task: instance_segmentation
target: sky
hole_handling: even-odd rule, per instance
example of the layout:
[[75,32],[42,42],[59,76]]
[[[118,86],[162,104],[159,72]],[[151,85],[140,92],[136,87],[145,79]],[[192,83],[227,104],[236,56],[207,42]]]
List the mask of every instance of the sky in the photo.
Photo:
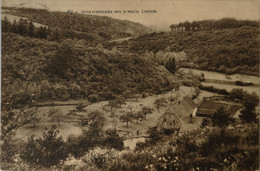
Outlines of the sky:
[[[259,20],[260,14],[260,0],[2,0],[2,6],[17,6],[23,2],[25,7],[30,7],[41,8],[44,6],[53,11],[63,11],[72,10],[81,13],[83,9],[88,11],[105,10],[112,10],[110,11],[119,10],[138,10],[140,13],[123,13],[119,14],[117,13],[101,14],[120,19],[126,19],[132,21],[141,23],[147,26],[151,26],[156,29],[161,30],[169,29],[170,24],[178,24],[179,22],[209,19],[220,19],[226,17],[230,17],[240,19],[244,19]],[[156,10],[156,13],[142,13],[141,10]]]

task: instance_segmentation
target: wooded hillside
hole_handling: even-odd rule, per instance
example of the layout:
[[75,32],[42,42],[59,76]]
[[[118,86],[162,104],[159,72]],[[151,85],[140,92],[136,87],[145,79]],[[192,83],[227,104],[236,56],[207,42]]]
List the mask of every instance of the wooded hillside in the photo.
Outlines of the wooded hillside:
[[141,24],[125,20],[121,20],[103,16],[88,15],[75,13],[59,12],[53,12],[46,10],[41,9],[13,8],[5,8],[4,9],[8,10],[8,13],[13,15],[25,17],[32,21],[49,26],[50,27],[63,29],[72,31],[72,30],[85,33],[88,33],[100,36],[101,38],[110,39],[126,37],[134,36],[142,34],[149,33],[150,29]]
[[175,86],[174,79],[172,75],[163,67],[158,65],[150,60],[146,60],[135,54],[130,54],[122,53],[114,49],[110,51],[99,47],[88,47],[76,46],[77,42],[70,39],[65,40],[60,44],[44,40],[27,37],[23,37],[12,33],[3,33],[2,52],[2,87],[3,97],[7,97],[10,95],[18,94],[24,93],[30,95],[34,94],[37,100],[65,99],[83,98],[87,98],[91,101],[97,101],[107,99],[112,99],[118,95],[126,96],[138,93],[159,93],[170,89]]
[[186,66],[207,70],[217,71],[227,73],[243,73],[247,74],[258,75],[259,67],[259,31],[257,27],[240,27],[242,28],[237,28],[218,30],[214,30],[191,32],[167,32],[153,33],[140,36],[118,44],[114,43],[106,44],[105,47],[110,48],[115,46],[122,50],[128,51],[133,53],[142,54],[146,52],[146,51],[156,53],[160,51],[165,51],[165,49],[176,52],[185,52],[190,63],[186,63]]

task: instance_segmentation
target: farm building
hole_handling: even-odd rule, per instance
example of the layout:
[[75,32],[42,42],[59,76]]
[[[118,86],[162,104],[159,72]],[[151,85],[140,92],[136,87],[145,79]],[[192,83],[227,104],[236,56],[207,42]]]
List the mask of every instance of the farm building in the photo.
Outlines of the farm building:
[[196,116],[206,117],[210,117],[221,107],[225,108],[223,109],[225,110],[231,114],[231,116],[234,116],[242,107],[242,105],[234,103],[223,101],[216,101],[205,99],[204,99],[202,103],[197,107]]
[[184,118],[189,118],[191,114],[192,116],[196,107],[196,106],[192,99],[191,98],[187,96],[188,97],[181,97],[175,101],[175,103],[158,119],[157,124],[157,129],[161,130],[166,129],[179,129],[181,125],[182,125],[184,121],[185,123]]

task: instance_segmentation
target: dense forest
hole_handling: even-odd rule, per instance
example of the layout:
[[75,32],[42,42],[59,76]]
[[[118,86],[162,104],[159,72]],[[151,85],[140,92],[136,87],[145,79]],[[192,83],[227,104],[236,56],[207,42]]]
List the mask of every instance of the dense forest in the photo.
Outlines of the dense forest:
[[8,93],[14,95],[13,89],[16,89],[18,94],[25,88],[24,93],[33,94],[37,94],[37,99],[41,100],[81,98],[93,98],[97,101],[101,100],[110,99],[117,95],[121,95],[130,91],[131,94],[144,92],[151,93],[160,93],[175,86],[173,76],[164,68],[149,60],[146,60],[135,54],[127,54],[119,52],[115,49],[110,51],[102,48],[101,45],[95,48],[78,46],[79,41],[75,41],[68,39],[60,44],[53,42],[49,42],[45,40],[23,37],[10,33],[3,33],[4,38],[2,44],[2,62],[3,60],[2,68],[3,78],[2,89],[4,94],[2,97],[3,101]]
[[184,52],[189,62],[184,63],[183,66],[215,71],[232,74],[233,73],[243,73],[247,74],[258,75],[259,67],[259,31],[257,27],[243,27],[239,28],[235,28],[219,30],[215,30],[191,32],[167,32],[153,33],[140,36],[121,43],[111,42],[113,43],[108,43],[103,47],[110,48],[115,46],[121,49],[132,53],[143,54],[146,52],[152,52],[150,56],[152,59],[159,52],[169,51],[176,52]]
[[61,42],[67,38],[72,39],[80,39],[89,45],[96,45],[100,42],[104,41],[105,38],[98,35],[83,32],[79,32],[72,30],[57,28],[54,29],[50,27],[44,26],[36,27],[32,21],[30,21],[30,22],[26,19],[21,18],[19,21],[14,20],[13,22],[10,22],[7,17],[4,17],[4,20],[2,20],[2,32],[5,33],[13,33],[18,34],[22,36],[28,36],[32,38],[45,39],[51,41]]

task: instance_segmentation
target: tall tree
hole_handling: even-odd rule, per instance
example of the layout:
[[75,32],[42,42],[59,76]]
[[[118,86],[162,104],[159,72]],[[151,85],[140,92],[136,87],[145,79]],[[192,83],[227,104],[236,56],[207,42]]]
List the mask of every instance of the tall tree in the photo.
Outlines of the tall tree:
[[120,122],[126,122],[127,126],[128,129],[128,123],[132,121],[133,117],[132,113],[130,112],[126,112],[128,113],[123,113],[125,114],[121,115],[119,119],[122,121]]
[[175,73],[176,69],[175,58],[173,57],[169,57],[167,61],[165,63],[165,67],[169,72],[174,73]]
[[228,126],[229,124],[233,122],[233,118],[231,117],[230,113],[226,112],[228,111],[225,111],[223,107],[220,107],[213,115],[211,119],[213,124],[213,126],[224,127]]
[[[65,39],[67,40],[63,41],[55,55],[53,56],[49,62],[48,67],[48,71],[51,76],[55,75],[63,79],[67,79],[69,80],[73,75],[72,76],[72,71],[75,71],[77,59],[75,55],[75,50],[73,45],[73,41],[70,39]],[[73,72],[74,74],[76,73],[74,72]]]
[[255,108],[258,104],[259,103],[259,99],[257,95],[254,92],[253,94],[249,94],[243,97],[243,108],[241,112],[241,115],[239,116],[242,121],[248,123],[252,122],[256,122],[257,121],[256,117],[256,113]]
[[101,130],[103,128],[105,119],[104,114],[98,111],[95,111],[90,113],[89,112],[88,117],[89,119],[91,123],[90,122],[91,129],[96,130]]
[[11,31],[10,28],[11,24],[9,20],[8,20],[6,16],[5,16],[3,21],[2,19],[2,32],[7,32]]
[[17,26],[17,30],[18,34],[23,35],[27,35],[28,31],[28,20],[25,20],[21,18],[18,22]]
[[167,102],[165,98],[157,98],[154,103],[155,104],[157,109],[158,109],[158,112],[161,111],[159,110],[161,106],[165,105]]
[[30,37],[34,37],[34,33],[35,35],[34,31],[35,31],[34,28],[35,30],[33,23],[30,21],[29,23],[28,34]]
[[137,119],[136,120],[136,123],[138,123],[139,119],[143,119],[144,117],[144,115],[142,111],[139,111],[133,114],[133,118]]
[[149,107],[143,106],[142,108],[142,112],[144,116],[145,120],[146,118],[147,115],[152,113],[153,111],[153,109]]

